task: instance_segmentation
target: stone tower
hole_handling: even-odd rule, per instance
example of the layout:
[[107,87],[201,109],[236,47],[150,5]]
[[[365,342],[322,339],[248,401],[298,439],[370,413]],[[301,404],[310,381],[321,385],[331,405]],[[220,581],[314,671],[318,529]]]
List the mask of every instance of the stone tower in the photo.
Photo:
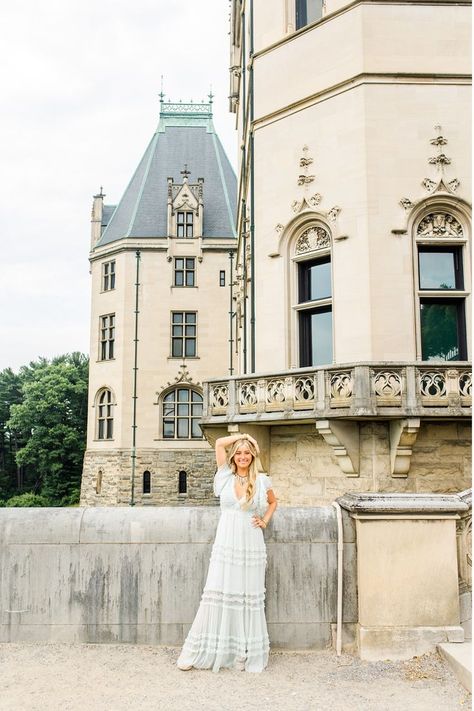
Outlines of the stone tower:
[[159,124],[118,205],[105,205],[102,189],[93,201],[91,254],[92,296],[88,433],[81,493],[81,505],[174,504],[213,504],[212,481],[215,469],[213,452],[203,436],[199,424],[202,412],[202,379],[229,371],[229,293],[235,237],[236,178],[212,123],[212,103],[165,103],[162,96]]
[[233,0],[231,15],[231,74],[230,109],[235,112],[241,150],[237,215],[238,247],[236,340],[239,350],[239,377],[206,383],[203,427],[211,440],[226,427],[251,430],[262,445],[262,459],[284,504],[319,506],[346,492],[452,492],[470,486],[470,432],[471,380],[470,355],[471,252],[470,99],[470,10],[467,3],[448,3],[318,0]]

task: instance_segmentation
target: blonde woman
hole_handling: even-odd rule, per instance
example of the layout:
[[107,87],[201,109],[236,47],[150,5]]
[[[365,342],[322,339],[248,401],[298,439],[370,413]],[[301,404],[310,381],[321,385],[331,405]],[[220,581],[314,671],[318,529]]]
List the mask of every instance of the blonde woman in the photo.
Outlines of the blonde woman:
[[256,461],[259,451],[257,442],[250,435],[241,433],[217,439],[215,448],[217,468],[214,480],[214,494],[220,497],[221,513],[212,550],[207,578],[199,607],[177,662],[179,668],[184,671],[193,668],[218,670],[222,667],[231,667],[251,672],[261,672],[268,664],[269,642],[264,607],[265,587],[266,549],[263,534],[277,505],[270,478],[257,471]]

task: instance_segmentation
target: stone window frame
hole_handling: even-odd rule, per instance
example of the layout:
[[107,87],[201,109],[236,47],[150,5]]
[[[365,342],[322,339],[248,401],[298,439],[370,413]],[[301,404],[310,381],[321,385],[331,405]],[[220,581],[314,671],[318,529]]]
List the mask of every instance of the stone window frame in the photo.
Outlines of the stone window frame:
[[[325,309],[330,308],[332,315],[332,362],[335,362],[335,345],[334,306],[335,302],[334,285],[333,236],[328,222],[317,213],[305,216],[304,220],[293,227],[288,240],[288,268],[289,272],[287,276],[288,286],[288,307],[290,326],[289,361],[291,367],[299,368],[301,361],[301,351],[299,314],[303,311],[310,311],[316,308]],[[299,303],[299,265],[303,262],[329,258],[331,266],[331,297]],[[309,250],[300,254],[295,253],[298,241],[308,230],[321,228],[328,234],[328,245]]]
[[187,471],[182,469],[178,473],[178,496],[185,497],[189,495],[188,488],[188,475]]
[[[181,360],[189,358],[198,358],[198,312],[191,310],[172,310],[170,313],[170,358],[176,358]],[[186,352],[187,342],[194,342],[194,354],[189,356]],[[181,342],[181,353],[176,355],[174,349],[175,342]],[[186,331],[188,327],[190,328],[194,327],[194,335],[187,335]],[[181,327],[182,333],[180,336],[176,335],[175,327],[177,328]],[[187,316],[194,315],[194,322],[188,321]],[[182,321],[175,320],[175,316],[182,314]]]
[[[104,442],[114,441],[115,420],[114,409],[116,405],[116,400],[112,389],[107,386],[102,386],[97,392],[95,397],[94,406],[96,411],[95,418],[95,433],[94,437],[95,441]],[[109,430],[109,426],[111,429],[111,436],[100,436],[103,431],[104,426],[106,435]],[[106,401],[102,402],[102,398],[108,394],[109,396]],[[102,415],[103,411],[102,408],[106,408],[105,415]],[[101,428],[101,423],[105,424]]]
[[[190,394],[186,402],[189,406],[193,405],[191,392],[197,394],[201,399],[201,406],[203,406],[203,393],[201,389],[188,383],[177,384],[167,388],[160,393],[158,401],[159,407],[159,439],[168,442],[199,442],[205,439],[202,431],[200,437],[177,437],[177,423],[178,417],[177,412],[172,416],[165,417],[164,408],[165,410],[165,398],[173,392],[180,390],[188,390]],[[172,419],[175,421],[174,436],[170,437],[164,435],[164,419]],[[190,431],[192,431],[192,419],[202,419],[202,411],[199,417],[192,417],[192,411],[187,417],[190,423]],[[178,395],[174,400],[174,404],[178,405]],[[184,401],[180,404],[185,404]]]
[[[423,361],[422,354],[422,341],[420,309],[422,301],[445,302],[452,300],[462,304],[460,312],[464,322],[461,326],[461,331],[464,336],[461,345],[465,350],[465,361],[470,360],[471,306],[471,275],[469,267],[470,263],[471,222],[469,207],[462,200],[449,196],[435,196],[418,204],[408,219],[408,230],[412,240],[412,274],[414,305],[414,321],[416,360],[422,362],[438,362],[436,361]],[[462,289],[438,290],[429,290],[420,288],[419,271],[419,247],[429,246],[458,248],[460,256],[460,270],[463,276],[463,285]],[[461,237],[446,236],[436,237],[417,234],[419,226],[429,214],[438,213],[450,213],[461,224],[463,233]]]
[[102,292],[105,292],[115,290],[116,274],[115,268],[116,266],[116,260],[114,259],[102,263]]
[[116,318],[115,313],[108,313],[99,316],[99,344],[98,361],[102,362],[115,359],[115,340]]
[[[196,281],[196,257],[192,256],[175,256],[173,263],[173,287],[180,288],[192,288],[197,286]],[[182,273],[183,277],[183,284],[177,284],[177,273]],[[178,268],[177,264],[178,260],[183,260],[183,267]],[[188,284],[188,274],[192,274],[192,284]],[[188,260],[192,260],[192,266],[188,266]]]
[[[180,209],[176,210],[176,237],[183,239],[190,239],[194,238],[195,228],[194,230],[195,213],[194,211],[189,209]],[[180,220],[181,215],[184,217]],[[182,231],[182,234],[179,232]]]
[[151,471],[147,469],[143,471],[142,478],[142,496],[151,496],[152,492],[152,476]]

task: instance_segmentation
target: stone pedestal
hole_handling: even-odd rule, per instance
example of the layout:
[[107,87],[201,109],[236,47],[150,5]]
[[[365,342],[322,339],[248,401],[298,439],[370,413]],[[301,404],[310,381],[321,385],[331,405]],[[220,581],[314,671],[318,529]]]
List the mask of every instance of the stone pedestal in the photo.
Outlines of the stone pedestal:
[[356,523],[358,598],[359,613],[358,634],[359,654],[363,660],[404,659],[433,650],[439,641],[462,642],[465,636],[460,620],[458,569],[456,550],[456,523],[468,506],[458,495],[348,494],[338,499],[341,506],[349,511]]

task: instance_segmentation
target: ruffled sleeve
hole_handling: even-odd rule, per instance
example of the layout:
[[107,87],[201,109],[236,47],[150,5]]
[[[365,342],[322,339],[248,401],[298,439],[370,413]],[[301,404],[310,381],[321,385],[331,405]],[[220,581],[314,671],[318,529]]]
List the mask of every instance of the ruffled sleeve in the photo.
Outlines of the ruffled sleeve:
[[214,484],[213,488],[215,496],[220,496],[224,486],[229,479],[232,475],[232,471],[226,462],[218,468],[215,474],[214,479]]
[[257,508],[259,515],[263,515],[268,507],[267,491],[272,488],[272,482],[270,477],[266,474],[260,473],[258,476],[257,501]]

